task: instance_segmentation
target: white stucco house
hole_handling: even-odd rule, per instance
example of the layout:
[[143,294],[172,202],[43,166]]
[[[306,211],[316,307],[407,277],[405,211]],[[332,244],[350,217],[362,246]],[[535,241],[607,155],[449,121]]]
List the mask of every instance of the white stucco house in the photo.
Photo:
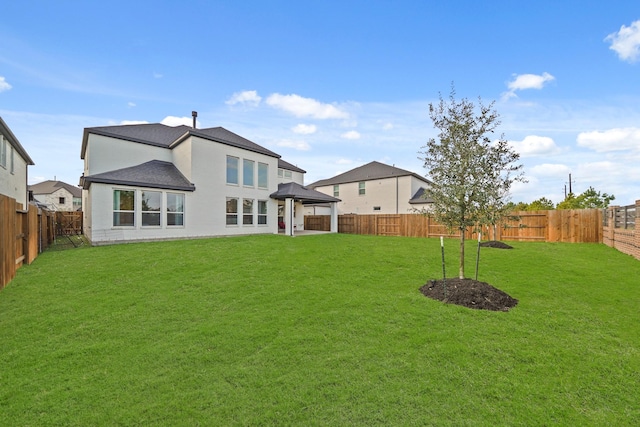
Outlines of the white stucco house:
[[82,189],[78,187],[61,181],[47,180],[28,187],[32,195],[34,200],[46,206],[48,209],[56,211],[77,211],[82,209]]
[[28,195],[28,166],[35,164],[3,119],[0,116],[0,194],[10,197],[14,199],[23,206],[23,209],[27,209],[29,200]]
[[[432,201],[424,196],[425,189],[432,185],[431,181],[413,172],[374,161],[328,179],[320,180],[308,185],[309,188],[340,199],[342,200],[337,204],[338,214],[400,214],[428,210]],[[327,215],[326,207],[322,205],[308,205],[305,210],[306,215]]]
[[303,184],[305,171],[280,159],[278,154],[221,127],[199,129],[182,125],[174,127],[158,124],[127,125],[85,128],[80,155],[84,162],[84,173],[79,182],[83,189],[84,235],[94,244],[103,244],[138,241],[284,232],[293,235],[304,226],[302,205],[309,203],[328,203],[334,206],[335,226],[330,230],[337,233],[337,198],[305,188]]

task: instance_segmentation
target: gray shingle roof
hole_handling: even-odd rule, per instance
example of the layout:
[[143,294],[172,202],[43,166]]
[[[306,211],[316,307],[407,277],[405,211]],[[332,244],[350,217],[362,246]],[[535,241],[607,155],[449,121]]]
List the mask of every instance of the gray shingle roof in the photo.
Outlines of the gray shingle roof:
[[278,185],[278,191],[270,195],[271,198],[282,200],[288,198],[292,198],[303,203],[303,204],[314,203],[339,202],[341,200],[336,198],[314,190],[305,187],[299,184],[292,182],[287,183],[282,183]]
[[28,186],[28,188],[32,193],[36,195],[41,194],[51,194],[63,187],[74,196],[78,198],[82,197],[82,189],[76,186],[60,181],[47,180],[43,182]]
[[172,163],[158,160],[154,160],[135,166],[83,177],[80,179],[84,189],[88,189],[91,183],[113,184],[129,186],[136,186],[172,190],[195,191],[195,185],[189,182],[183,174]]
[[375,161],[369,163],[338,175],[332,178],[317,181],[309,185],[310,188],[315,188],[323,186],[365,181],[396,177],[401,176],[413,176],[431,185],[429,180],[415,173],[402,169]]
[[157,123],[155,124],[141,124],[85,128],[80,156],[84,160],[89,134],[94,134],[170,149],[176,146],[190,136],[195,136],[212,141],[279,158],[278,154],[221,127],[198,129],[183,125],[173,127]]
[[409,201],[410,204],[416,204],[433,203],[433,199],[425,196],[425,188],[421,186],[418,190]]
[[306,173],[306,171],[296,166],[281,159],[278,159],[278,168],[285,169],[301,173]]

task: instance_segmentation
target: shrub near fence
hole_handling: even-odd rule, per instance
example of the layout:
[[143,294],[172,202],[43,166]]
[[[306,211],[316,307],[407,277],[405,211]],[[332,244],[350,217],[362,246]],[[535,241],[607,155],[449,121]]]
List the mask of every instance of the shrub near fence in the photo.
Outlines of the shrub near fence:
[[621,206],[612,206],[607,208],[604,213],[603,222],[603,243],[640,260],[640,232],[635,225],[640,223],[640,200],[637,200],[635,205]]
[[[595,209],[585,209],[583,210],[523,211],[513,213],[519,219],[510,221],[497,227],[497,237],[492,229],[483,231],[486,240],[509,240],[559,242],[579,242],[598,243],[602,242],[602,211]],[[352,234],[366,234],[417,237],[459,237],[458,233],[450,234],[445,226],[436,222],[433,218],[425,215],[418,214],[370,215],[338,215],[338,232]],[[329,231],[329,216],[305,216],[305,229],[314,230]],[[467,235],[472,239],[475,235],[475,230],[468,228]]]
[[0,290],[14,278],[17,270],[24,263],[29,264],[54,240],[54,218],[53,213],[39,209],[33,205],[29,205],[26,211],[15,199],[0,194]]

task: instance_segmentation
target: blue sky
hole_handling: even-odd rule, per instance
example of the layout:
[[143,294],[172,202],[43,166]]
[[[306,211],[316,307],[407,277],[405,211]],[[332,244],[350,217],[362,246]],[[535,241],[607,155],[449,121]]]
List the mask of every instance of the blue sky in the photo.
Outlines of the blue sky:
[[307,185],[375,160],[427,175],[419,156],[428,138],[437,136],[428,115],[428,104],[448,95],[453,81],[458,97],[494,103],[502,122],[499,130],[520,154],[528,182],[513,188],[512,200],[529,202],[544,196],[557,203],[563,199],[571,174],[573,192],[579,194],[590,186],[616,196],[615,204],[630,204],[640,197],[640,6],[637,1],[382,1],[161,1],[57,2],[24,0],[3,5],[0,32],[0,114],[37,164],[30,168],[30,183],[55,178],[76,185],[82,172],[80,146],[84,127],[139,123],[191,124],[191,110],[198,110],[198,127],[222,126],[268,148],[307,171]]

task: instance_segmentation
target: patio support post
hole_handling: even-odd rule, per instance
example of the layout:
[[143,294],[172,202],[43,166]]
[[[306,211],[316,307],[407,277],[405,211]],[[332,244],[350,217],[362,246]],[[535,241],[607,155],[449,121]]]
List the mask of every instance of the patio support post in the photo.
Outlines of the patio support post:
[[285,235],[290,236],[294,236],[294,198],[285,198],[284,209]]
[[337,233],[338,231],[338,220],[337,203],[333,202],[329,205],[331,206],[330,219],[330,232],[333,233]]

